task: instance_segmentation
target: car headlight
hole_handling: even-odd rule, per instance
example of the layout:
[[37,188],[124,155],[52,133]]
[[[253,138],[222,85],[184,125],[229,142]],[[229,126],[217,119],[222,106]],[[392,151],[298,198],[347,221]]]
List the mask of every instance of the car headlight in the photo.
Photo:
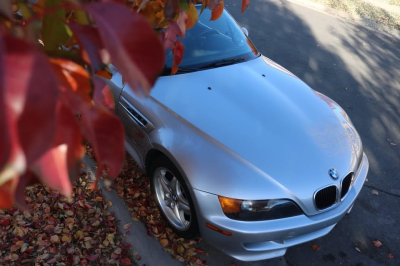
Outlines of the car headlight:
[[267,200],[242,200],[229,198],[221,196],[218,196],[222,209],[225,215],[229,218],[237,220],[248,221],[254,221],[269,220],[285,218],[304,214],[301,210],[293,201],[285,199]]

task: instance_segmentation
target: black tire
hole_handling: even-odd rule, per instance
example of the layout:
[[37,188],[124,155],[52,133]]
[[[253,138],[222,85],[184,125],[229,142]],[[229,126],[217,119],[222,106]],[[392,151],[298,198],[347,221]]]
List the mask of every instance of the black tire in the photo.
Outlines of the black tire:
[[[180,173],[173,163],[166,156],[158,156],[152,161],[149,172],[151,189],[158,208],[161,214],[170,227],[174,230],[175,233],[181,237],[189,239],[198,236],[199,231],[197,218],[193,202],[189,190]],[[166,188],[166,183],[160,183],[164,180],[172,181],[174,176],[178,182],[169,182]],[[173,185],[174,183],[178,191],[171,189],[169,185]],[[168,186],[170,197],[165,196],[169,192],[165,190]],[[187,206],[190,206],[190,211],[186,210]],[[181,210],[178,206],[185,206]],[[165,180],[160,178],[165,177]],[[163,175],[165,169],[166,173]]]

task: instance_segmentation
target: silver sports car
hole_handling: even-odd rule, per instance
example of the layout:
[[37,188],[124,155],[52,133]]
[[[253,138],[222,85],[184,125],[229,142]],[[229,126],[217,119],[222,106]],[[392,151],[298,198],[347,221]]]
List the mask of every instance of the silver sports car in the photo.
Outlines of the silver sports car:
[[156,202],[164,218],[180,236],[189,238],[199,234],[210,243],[232,257],[245,261],[261,260],[284,255],[288,247],[326,235],[351,209],[365,181],[369,166],[360,138],[350,119],[341,107],[328,97],[312,89],[287,70],[260,54],[248,38],[247,30],[240,27],[225,10],[218,21],[210,21],[211,12],[207,8],[199,17],[198,23],[186,33],[186,37],[182,40],[186,49],[177,74],[171,76],[172,54],[167,51],[165,70],[148,97],[137,96],[123,82],[118,70],[112,66],[112,87],[116,102],[116,111],[126,127],[126,149],[139,165],[148,173]]

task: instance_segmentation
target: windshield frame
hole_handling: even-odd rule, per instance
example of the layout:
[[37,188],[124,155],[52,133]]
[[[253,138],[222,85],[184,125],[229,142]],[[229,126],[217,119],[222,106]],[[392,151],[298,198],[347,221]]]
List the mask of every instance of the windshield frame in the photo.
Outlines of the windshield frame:
[[[244,37],[248,45],[252,51],[242,55],[238,56],[229,56],[212,60],[206,62],[190,64],[181,64],[178,66],[178,72],[175,74],[185,74],[187,73],[201,71],[219,67],[223,67],[228,65],[246,62],[257,58],[261,56],[261,54],[253,43],[250,39],[244,32],[242,28],[239,24],[229,12],[225,7],[223,12],[226,12],[225,16],[231,19],[233,23],[235,23],[241,33]],[[171,66],[166,63],[163,72],[160,76],[169,76],[170,74],[169,70],[171,69]],[[230,31],[236,31],[230,21],[226,24]],[[199,10],[201,8],[201,4],[196,4],[195,7]],[[227,61],[227,64],[220,64],[221,61]],[[203,67],[207,65],[211,67]],[[181,66],[181,72],[179,69]],[[223,35],[225,34],[219,33]],[[234,60],[239,59],[241,60]],[[199,14],[200,17],[200,11]]]

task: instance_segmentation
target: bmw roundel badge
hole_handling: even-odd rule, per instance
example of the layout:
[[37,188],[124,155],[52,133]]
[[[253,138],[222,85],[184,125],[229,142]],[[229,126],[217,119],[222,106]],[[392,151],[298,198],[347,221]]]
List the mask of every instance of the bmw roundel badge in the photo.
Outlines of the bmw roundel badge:
[[332,179],[337,180],[339,178],[339,174],[337,170],[333,168],[332,167],[329,171],[329,174]]

